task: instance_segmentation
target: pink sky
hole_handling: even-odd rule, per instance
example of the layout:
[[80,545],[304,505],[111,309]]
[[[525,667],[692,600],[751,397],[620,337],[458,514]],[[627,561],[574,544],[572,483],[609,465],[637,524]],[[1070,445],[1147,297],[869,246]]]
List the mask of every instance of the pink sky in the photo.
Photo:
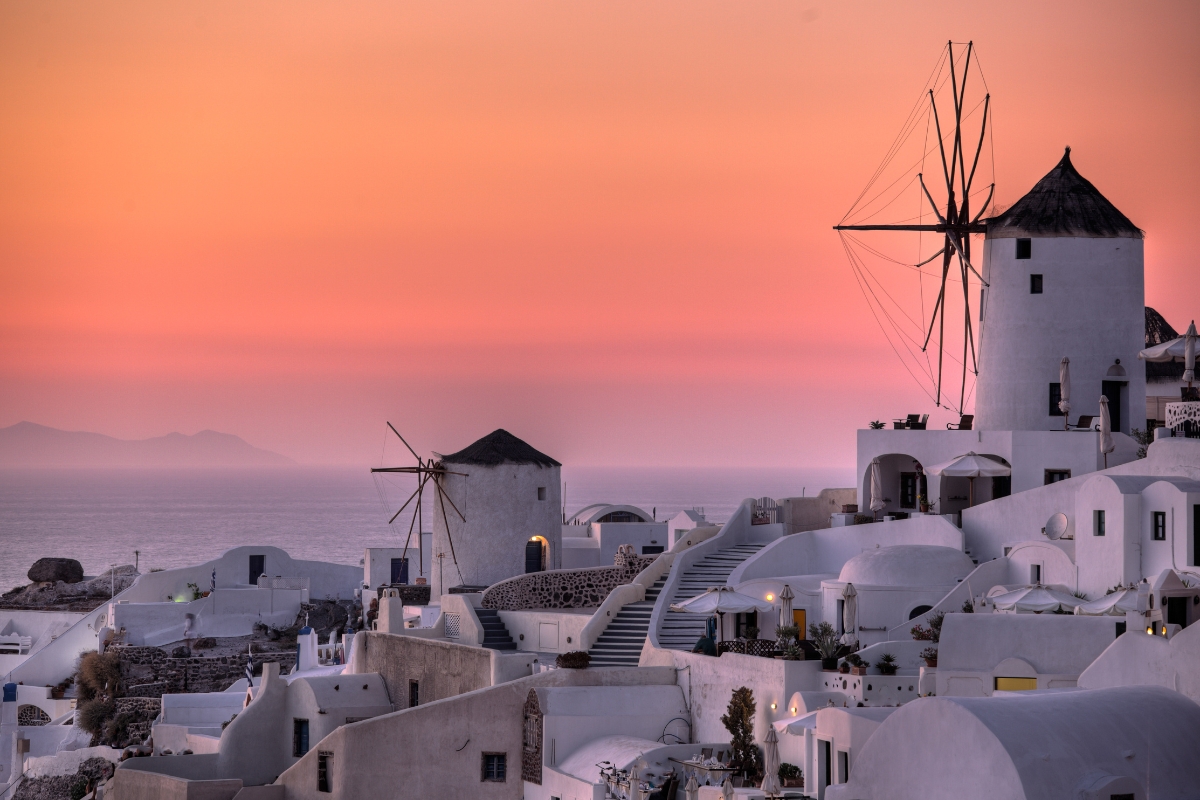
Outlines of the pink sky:
[[7,3],[0,17],[0,427],[23,420],[132,438],[213,428],[306,462],[373,463],[389,418],[422,450],[452,451],[501,426],[569,464],[845,466],[853,462],[854,431],[871,420],[936,410],[895,359],[861,298],[831,225],[840,219],[881,159],[947,39],[975,40],[992,95],[999,201],[1010,204],[1053,166],[1070,143],[1076,167],[1146,232],[1147,301],[1181,329],[1200,309],[1190,241],[1200,209],[1196,132],[1200,127],[1200,8],[1193,3],[1007,3],[965,9],[962,3],[608,2],[601,4],[519,3],[147,2]]

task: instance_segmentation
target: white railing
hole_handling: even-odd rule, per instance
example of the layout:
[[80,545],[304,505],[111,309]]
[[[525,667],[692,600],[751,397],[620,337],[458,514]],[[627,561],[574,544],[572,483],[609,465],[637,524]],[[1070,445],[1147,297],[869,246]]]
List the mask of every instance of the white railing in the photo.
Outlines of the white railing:
[[1200,402],[1179,402],[1165,404],[1165,427],[1185,433],[1189,433],[1200,430]]
[[307,591],[310,587],[310,579],[307,577],[286,577],[261,575],[258,579],[257,586],[263,588],[285,590],[296,590]]

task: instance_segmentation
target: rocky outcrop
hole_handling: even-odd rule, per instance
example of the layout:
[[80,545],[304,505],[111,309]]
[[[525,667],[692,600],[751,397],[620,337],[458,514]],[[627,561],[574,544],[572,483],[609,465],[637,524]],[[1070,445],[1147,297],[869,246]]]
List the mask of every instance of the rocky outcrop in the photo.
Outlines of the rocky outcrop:
[[85,790],[96,785],[103,779],[114,774],[114,765],[104,758],[94,757],[83,762],[76,773],[69,775],[53,775],[24,779],[13,796],[13,800],[67,800],[72,797],[82,797]]
[[[133,565],[122,565],[106,571],[91,579],[68,582],[62,580],[39,582],[16,588],[0,596],[0,608],[46,610],[90,611],[108,601],[114,594],[118,594],[132,584],[139,574]],[[79,564],[69,559],[40,559],[28,573],[33,576],[39,564],[49,561],[61,561]],[[80,567],[80,578],[84,577]]]
[[61,581],[66,584],[76,584],[84,579],[84,573],[81,563],[75,559],[47,557],[37,560],[29,570],[27,576],[33,583],[57,582]]

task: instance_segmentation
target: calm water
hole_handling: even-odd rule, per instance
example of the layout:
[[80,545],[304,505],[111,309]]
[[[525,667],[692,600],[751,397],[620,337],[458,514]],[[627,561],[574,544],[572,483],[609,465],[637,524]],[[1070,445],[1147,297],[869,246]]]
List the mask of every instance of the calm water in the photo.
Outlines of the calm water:
[[[391,475],[377,483],[363,468],[297,468],[264,470],[0,470],[0,591],[27,582],[25,571],[39,557],[55,556],[79,559],[88,575],[100,573],[112,563],[133,563],[137,549],[141,569],[177,567],[204,561],[234,546],[257,543],[278,546],[299,558],[358,564],[366,546],[399,545],[407,531],[407,513],[391,529],[385,522],[416,485]],[[627,503],[656,510],[660,519],[692,506],[705,507],[709,519],[723,522],[745,497],[810,495],[824,487],[853,485],[852,470],[765,470],[598,468],[563,468],[568,513],[595,502]],[[431,510],[426,508],[426,531],[431,527]]]

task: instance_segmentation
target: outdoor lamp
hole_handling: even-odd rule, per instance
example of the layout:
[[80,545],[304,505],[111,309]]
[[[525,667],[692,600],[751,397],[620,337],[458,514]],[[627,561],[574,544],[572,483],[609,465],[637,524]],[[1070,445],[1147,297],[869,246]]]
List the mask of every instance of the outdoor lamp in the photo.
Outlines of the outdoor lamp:
[[1153,635],[1153,630],[1152,626],[1147,626],[1146,631],[1147,634]]
[[770,706],[771,709],[774,710],[776,709],[777,705],[776,703],[772,702]]
[[770,593],[768,593],[765,599],[769,602],[773,601],[774,599],[774,595]]

